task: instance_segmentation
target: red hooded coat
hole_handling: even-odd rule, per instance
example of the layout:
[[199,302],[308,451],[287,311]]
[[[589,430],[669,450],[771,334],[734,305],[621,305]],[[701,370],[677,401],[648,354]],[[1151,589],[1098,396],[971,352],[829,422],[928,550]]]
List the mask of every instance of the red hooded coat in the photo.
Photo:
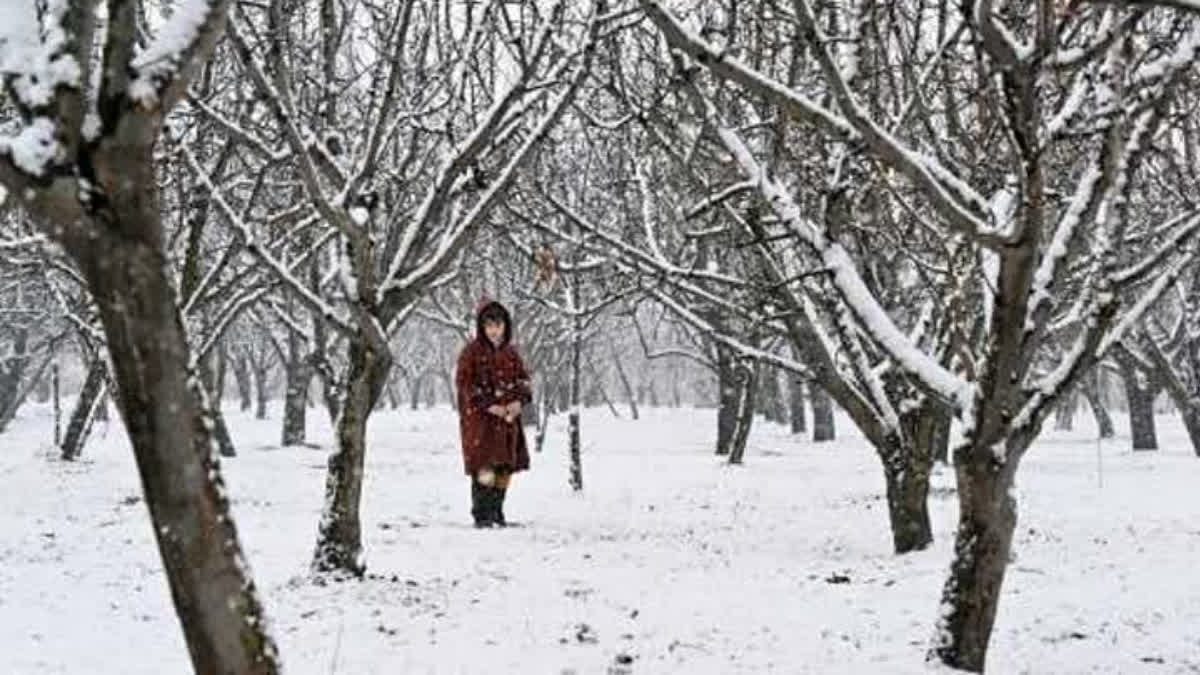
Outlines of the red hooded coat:
[[[464,467],[467,475],[474,475],[484,467],[503,467],[514,472],[529,469],[529,454],[520,417],[511,423],[488,412],[490,406],[519,401],[526,406],[532,399],[530,378],[520,357],[511,342],[512,332],[511,316],[499,302],[489,301],[479,307],[476,316],[476,338],[463,349],[457,361],[456,384]],[[502,344],[497,348],[486,338],[481,314],[491,305],[499,306],[505,316],[505,332]]]

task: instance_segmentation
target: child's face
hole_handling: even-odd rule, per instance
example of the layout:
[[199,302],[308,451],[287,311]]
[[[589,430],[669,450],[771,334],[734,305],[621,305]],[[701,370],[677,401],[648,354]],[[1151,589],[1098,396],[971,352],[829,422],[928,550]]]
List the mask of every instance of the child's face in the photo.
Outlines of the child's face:
[[504,334],[505,325],[503,321],[489,320],[484,321],[484,329],[486,337],[495,345],[499,345],[503,338]]

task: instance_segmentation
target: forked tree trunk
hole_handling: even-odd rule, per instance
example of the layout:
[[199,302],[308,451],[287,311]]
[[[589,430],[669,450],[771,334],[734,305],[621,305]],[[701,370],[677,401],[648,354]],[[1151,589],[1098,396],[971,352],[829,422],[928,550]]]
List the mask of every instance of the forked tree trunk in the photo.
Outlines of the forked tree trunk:
[[348,355],[349,363],[345,393],[335,427],[337,446],[329,458],[324,503],[312,566],[315,572],[361,576],[365,571],[361,533],[360,509],[366,446],[365,439],[368,420],[382,394],[390,372],[392,358],[390,354],[378,352],[362,338],[352,340]]

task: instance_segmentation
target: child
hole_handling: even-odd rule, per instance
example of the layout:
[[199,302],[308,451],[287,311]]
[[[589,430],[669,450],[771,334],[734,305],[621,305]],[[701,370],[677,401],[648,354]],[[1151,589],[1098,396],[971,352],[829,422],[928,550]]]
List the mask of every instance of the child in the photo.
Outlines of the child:
[[457,364],[456,383],[464,464],[467,475],[471,477],[472,513],[477,528],[506,527],[503,505],[511,474],[529,468],[529,455],[521,421],[521,409],[532,400],[529,376],[512,342],[512,322],[508,311],[498,302],[485,300],[477,310],[476,337],[460,353]]

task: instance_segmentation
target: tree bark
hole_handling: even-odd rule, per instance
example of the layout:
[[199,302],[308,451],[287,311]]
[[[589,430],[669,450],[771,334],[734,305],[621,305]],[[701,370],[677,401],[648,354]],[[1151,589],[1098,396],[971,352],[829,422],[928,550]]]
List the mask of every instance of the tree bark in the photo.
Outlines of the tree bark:
[[716,448],[716,454],[720,456],[727,455],[732,445],[732,440],[736,430],[738,399],[738,383],[735,360],[724,346],[717,346],[718,402],[717,416],[718,422]]
[[201,378],[206,392],[201,404],[209,408],[209,415],[213,425],[212,435],[222,457],[233,457],[237,454],[221,409],[220,383],[219,370],[213,367],[213,358],[202,359],[200,366]]
[[821,386],[815,383],[810,383],[810,395],[813,411],[813,442],[825,442],[835,440],[836,435],[832,401],[829,396]]
[[765,419],[771,422],[782,424],[787,423],[787,411],[783,400],[782,389],[779,384],[779,375],[778,370],[772,367],[760,367],[759,384],[758,391],[761,399],[757,406],[763,412]]
[[131,440],[151,520],[176,610],[183,628],[196,673],[274,673],[278,670],[273,642],[266,632],[263,610],[246,566],[228,503],[217,456],[211,452],[211,421],[200,401],[201,392],[189,386],[188,347],[175,302],[175,291],[166,275],[152,158],[148,153],[135,161],[146,170],[129,169],[122,161],[107,169],[122,174],[120,180],[99,168],[101,185],[136,185],[137,195],[111,195],[110,206],[126,212],[114,214],[115,222],[101,227],[85,246],[71,248],[97,305],[112,358],[118,406]]
[[56,361],[53,366],[51,386],[52,390],[51,394],[53,406],[54,430],[54,442],[57,447],[61,441],[61,404],[60,371],[59,365]]
[[895,552],[900,554],[926,549],[933,542],[932,527],[928,509],[929,478],[937,448],[942,420],[949,417],[929,403],[905,416],[900,420],[905,430],[906,439],[890,438],[880,450],[884,471],[890,528]]
[[949,464],[949,457],[950,435],[953,417],[951,412],[947,411],[939,412],[934,430],[933,445],[933,459],[938,462],[945,464]]
[[351,341],[345,395],[340,407],[336,425],[337,448],[329,458],[324,504],[312,566],[315,572],[345,574],[360,577],[366,571],[362,548],[360,509],[366,446],[365,439],[368,420],[383,392],[393,362],[390,354],[378,351],[361,336]]
[[737,404],[734,417],[734,429],[730,438],[730,446],[727,452],[730,464],[742,464],[747,446],[749,435],[754,419],[759,380],[762,368],[760,364],[754,364],[738,363],[737,368]]
[[991,448],[956,449],[955,463],[958,476],[960,515],[955,541],[955,553],[948,579],[943,589],[941,610],[935,644],[930,656],[951,667],[972,672],[983,672],[987,649],[999,602],[1001,588],[1009,559],[1016,520],[1016,504],[1012,489],[1016,461],[997,466],[991,459]]
[[1129,365],[1122,365],[1122,378],[1127,401],[1130,424],[1132,447],[1134,451],[1150,451],[1158,449],[1153,403],[1157,389],[1149,377],[1139,372]]
[[255,419],[259,420],[263,420],[267,419],[267,408],[270,397],[270,392],[268,380],[269,374],[269,369],[265,366],[253,368],[255,383],[256,402],[255,409]]
[[1097,424],[1100,438],[1105,439],[1115,437],[1115,429],[1100,388],[1098,368],[1094,370],[1082,380],[1081,392],[1089,407],[1092,412]]
[[[286,385],[281,444],[286,447],[300,445],[306,441],[306,418],[309,387],[312,377],[312,366],[303,358],[294,354],[286,368]],[[266,407],[260,393],[260,410]],[[259,391],[263,391],[263,386],[260,380]]]
[[69,421],[65,436],[60,446],[62,461],[75,461],[81,454],[96,415],[96,410],[102,399],[102,394],[105,387],[106,368],[102,358],[96,357],[92,361]]
[[[572,315],[572,325],[571,373],[569,390],[570,404],[568,418],[568,432],[570,465],[569,474],[569,484],[574,491],[582,491],[583,485],[581,450],[580,414],[580,395],[583,345],[582,320],[578,315]],[[572,284],[572,307],[579,308],[579,284]]]
[[240,355],[234,361],[234,375],[239,397],[239,409],[243,412],[248,411],[253,407],[252,394],[252,376],[248,358],[244,355]]
[[791,428],[793,434],[799,434],[804,433],[807,429],[807,420],[803,387],[804,389],[804,379],[797,376],[790,379],[789,384],[789,395]]

